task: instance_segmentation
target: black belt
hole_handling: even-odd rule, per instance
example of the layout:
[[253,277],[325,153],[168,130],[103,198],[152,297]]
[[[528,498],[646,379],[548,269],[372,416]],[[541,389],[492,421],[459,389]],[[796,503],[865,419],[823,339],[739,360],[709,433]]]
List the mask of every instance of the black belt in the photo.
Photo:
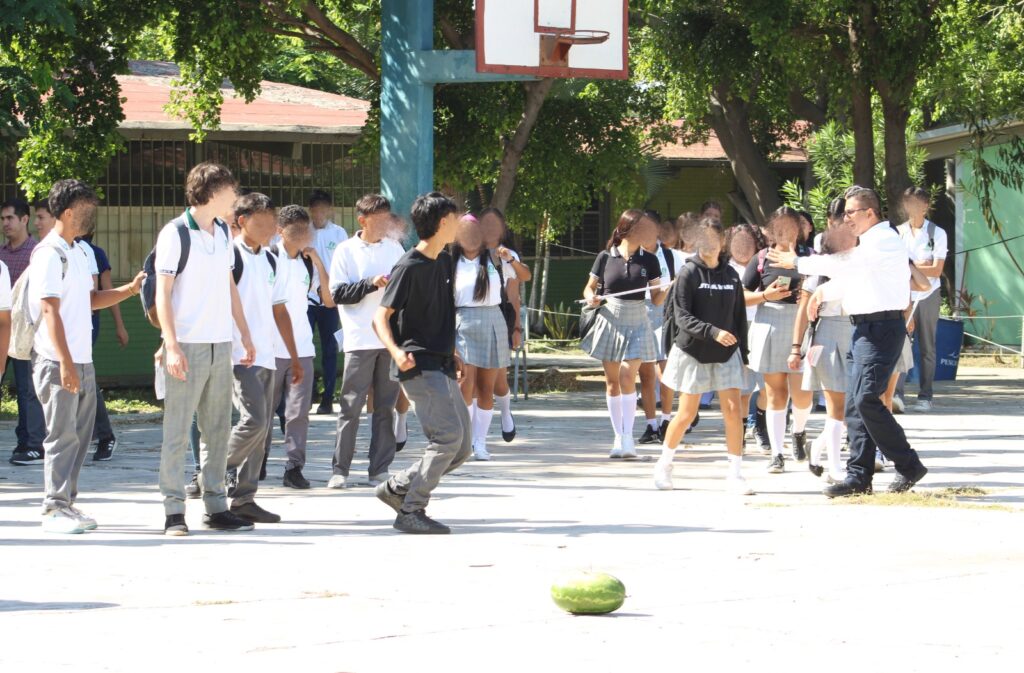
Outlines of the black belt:
[[888,311],[884,311],[867,314],[858,314],[849,316],[852,324],[857,325],[862,323],[902,319],[904,312],[897,310],[892,310]]

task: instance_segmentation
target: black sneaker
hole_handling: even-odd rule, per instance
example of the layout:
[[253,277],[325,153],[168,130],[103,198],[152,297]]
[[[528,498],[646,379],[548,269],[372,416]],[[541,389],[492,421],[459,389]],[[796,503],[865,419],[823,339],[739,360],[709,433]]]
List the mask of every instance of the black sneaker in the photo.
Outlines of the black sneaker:
[[164,534],[168,536],[186,536],[190,533],[183,514],[173,514],[166,516],[165,523]]
[[667,434],[669,423],[669,421],[662,421],[659,427],[658,434],[659,441],[663,442]]
[[808,463],[808,467],[809,471],[817,477],[821,477],[824,472],[823,466],[810,463]]
[[26,466],[44,462],[45,454],[43,447],[37,448],[25,448],[15,449],[9,460],[11,465]]
[[766,425],[766,413],[759,410],[756,414],[753,434],[761,450],[763,455],[771,455],[771,447]]
[[824,495],[829,498],[849,497],[857,495],[869,495],[873,492],[871,485],[864,486],[848,479],[844,481],[827,486],[823,491]]
[[401,508],[404,502],[405,496],[397,493],[390,487],[388,481],[378,485],[375,489],[375,494],[378,500],[392,508],[396,513],[401,514]]
[[230,511],[227,510],[213,514],[204,514],[203,519],[203,525],[208,529],[224,531],[250,531],[254,529],[254,524],[241,518]]
[[406,445],[407,441],[406,439],[406,441],[396,442],[396,453],[402,451]]
[[700,421],[700,417],[699,412],[696,414],[692,423],[688,430],[688,432],[693,431],[698,425]]
[[393,526],[397,530],[404,533],[415,534],[448,534],[451,532],[449,527],[430,518],[426,515],[425,510],[420,509],[412,513],[399,512]]
[[93,461],[107,461],[111,460],[114,452],[119,444],[115,438],[104,440],[99,440],[96,450],[93,457]]
[[656,444],[660,443],[657,430],[648,425],[647,425],[642,435],[639,440],[639,444]]
[[332,415],[334,414],[332,402],[328,402],[320,404],[317,408],[315,414],[318,415]]
[[246,522],[253,523],[280,523],[281,517],[264,509],[254,502],[250,502],[240,505],[232,505],[229,511],[234,516]]
[[768,466],[768,472],[774,474],[779,474],[785,472],[784,459],[782,455],[774,455]]
[[904,493],[908,491],[925,476],[928,472],[927,468],[921,464],[918,464],[910,475],[905,475],[900,472],[887,489],[888,493]]
[[225,475],[225,486],[227,495],[229,498],[234,497],[234,494],[237,487],[237,472],[233,470],[228,470]]
[[792,437],[793,451],[793,457],[798,462],[802,462],[807,459],[806,444],[806,431],[797,433],[793,433]]
[[192,499],[197,499],[201,497],[202,491],[199,479],[200,474],[199,471],[195,471],[192,475],[191,479],[185,487],[185,493],[187,498]]
[[303,476],[301,468],[295,467],[285,471],[283,479],[283,485],[290,488],[302,490],[310,489],[311,487],[310,482]]

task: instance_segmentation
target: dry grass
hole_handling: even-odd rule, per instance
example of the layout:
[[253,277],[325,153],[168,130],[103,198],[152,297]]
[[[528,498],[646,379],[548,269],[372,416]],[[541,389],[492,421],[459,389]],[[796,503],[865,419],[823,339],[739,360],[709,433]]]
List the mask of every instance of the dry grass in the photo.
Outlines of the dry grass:
[[[988,495],[987,491],[976,487],[966,486],[964,487],[951,487],[940,490],[914,491],[902,494],[893,494],[885,492],[832,500],[832,504],[847,505],[891,506],[971,509],[1011,512],[1017,511],[1005,505],[983,503],[973,500]],[[964,501],[960,498],[971,498]]]

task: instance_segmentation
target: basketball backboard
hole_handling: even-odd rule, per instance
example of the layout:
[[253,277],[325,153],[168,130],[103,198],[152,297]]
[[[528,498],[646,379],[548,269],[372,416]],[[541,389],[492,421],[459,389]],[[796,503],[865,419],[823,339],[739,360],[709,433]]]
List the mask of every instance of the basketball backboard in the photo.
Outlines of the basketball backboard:
[[535,75],[539,77],[571,77],[624,79],[628,77],[628,0],[476,0],[476,29],[477,71],[482,72]]

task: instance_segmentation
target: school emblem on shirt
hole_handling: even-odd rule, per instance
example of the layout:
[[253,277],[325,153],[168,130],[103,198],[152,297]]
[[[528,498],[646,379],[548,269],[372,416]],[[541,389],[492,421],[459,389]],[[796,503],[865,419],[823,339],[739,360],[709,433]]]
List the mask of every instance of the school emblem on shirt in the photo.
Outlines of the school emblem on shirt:
[[327,247],[328,251],[332,251],[336,248],[337,244],[338,243],[331,241],[333,242],[328,242]]
[[269,273],[268,284],[272,286],[274,284],[276,276],[275,272],[273,270]]
[[642,268],[641,271],[641,277],[643,278],[647,278],[647,270],[646,268]]
[[310,276],[307,272],[305,276],[304,282],[307,287],[311,284],[311,278]]

